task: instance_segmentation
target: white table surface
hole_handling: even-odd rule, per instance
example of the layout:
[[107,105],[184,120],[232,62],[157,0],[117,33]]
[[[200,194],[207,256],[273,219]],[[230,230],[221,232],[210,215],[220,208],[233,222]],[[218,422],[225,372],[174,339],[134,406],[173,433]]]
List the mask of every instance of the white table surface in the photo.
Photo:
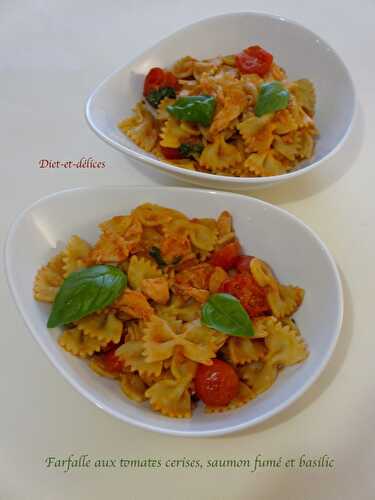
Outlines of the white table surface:
[[[318,172],[299,178],[292,183],[257,193],[258,197],[286,208],[310,225],[326,243],[334,255],[342,273],[345,295],[344,326],[333,358],[315,385],[298,401],[280,415],[253,429],[225,437],[210,439],[187,439],[163,436],[132,427],[109,416],[84,399],[57,373],[28,332],[10,296],[4,276],[1,280],[0,385],[0,500],[96,500],[110,497],[131,500],[213,499],[348,500],[373,499],[375,491],[374,454],[375,398],[374,367],[375,363],[374,296],[375,135],[374,66],[375,28],[375,2],[367,0],[355,3],[341,0],[308,2],[291,0],[171,1],[124,0],[114,1],[1,0],[0,4],[1,132],[0,230],[3,241],[9,225],[19,211],[41,196],[69,187],[119,184],[174,185],[176,181],[158,174],[147,174],[97,138],[86,125],[83,112],[85,98],[101,79],[162,37],[180,27],[200,18],[229,11],[256,10],[283,15],[301,22],[327,40],[345,60],[354,79],[359,99],[359,105],[352,135],[342,150]],[[259,454],[266,458],[330,455],[335,461],[334,469],[266,469],[253,473],[245,469],[180,470],[166,469],[77,469],[66,473],[58,469],[46,469],[44,462],[46,456],[66,457],[72,455],[88,454],[92,458],[121,457],[198,458],[204,462],[209,458],[252,458]],[[76,160],[84,156],[106,161],[107,167],[101,170],[43,170],[38,168],[39,159]]]

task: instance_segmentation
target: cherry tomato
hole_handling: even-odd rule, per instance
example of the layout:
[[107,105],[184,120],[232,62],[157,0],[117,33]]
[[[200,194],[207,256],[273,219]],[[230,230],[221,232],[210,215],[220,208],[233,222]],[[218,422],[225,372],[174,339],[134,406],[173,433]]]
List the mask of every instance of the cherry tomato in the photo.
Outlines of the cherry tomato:
[[122,371],[123,367],[123,363],[121,359],[115,354],[117,347],[116,348],[104,353],[100,355],[100,359],[105,369],[106,370],[110,372],[117,372]]
[[239,54],[236,55],[236,65],[240,72],[248,74],[255,73],[260,76],[264,76],[270,69],[273,61],[273,55],[266,51],[262,47],[258,46],[252,46],[249,47]]
[[238,272],[242,273],[245,272],[250,272],[250,263],[254,256],[241,255],[236,258],[236,259],[234,263],[234,266]]
[[163,84],[165,77],[165,73],[163,69],[158,67],[153,67],[148,73],[145,79],[144,84],[144,90],[143,95],[146,96],[153,90],[160,88]]
[[237,258],[241,252],[241,248],[239,243],[236,241],[231,243],[230,243],[215,252],[214,253],[211,259],[211,264],[216,267],[221,267],[226,270],[230,269],[234,264]]
[[181,159],[182,157],[182,155],[179,149],[180,148],[173,148],[160,146],[160,148],[162,152],[166,159],[171,159],[169,160],[177,159]]
[[159,89],[165,87],[171,87],[177,90],[178,86],[178,81],[174,74],[170,72],[164,70],[158,67],[153,67],[149,72],[146,77],[144,82],[144,86],[143,95],[146,96],[151,92]]
[[197,395],[203,402],[209,406],[225,406],[237,395],[239,388],[239,377],[230,364],[218,359],[214,359],[212,365],[208,366],[201,364],[198,365],[195,380],[195,387]]
[[175,89],[179,88],[178,87],[178,81],[174,74],[170,72],[165,72],[165,78],[163,86],[167,87],[171,87]]
[[269,312],[270,309],[266,297],[266,293],[264,289],[257,284],[251,274],[244,273],[240,273],[235,276],[223,282],[220,287],[219,292],[229,293],[239,299],[241,303],[248,313],[251,318],[263,315]]

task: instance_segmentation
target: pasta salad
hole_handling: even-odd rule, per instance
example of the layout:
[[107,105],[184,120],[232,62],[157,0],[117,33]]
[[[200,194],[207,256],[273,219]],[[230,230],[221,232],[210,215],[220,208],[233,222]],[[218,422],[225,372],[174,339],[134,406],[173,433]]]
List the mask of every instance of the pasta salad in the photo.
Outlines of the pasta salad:
[[214,174],[242,177],[258,177],[279,175],[293,170],[303,161],[313,157],[315,141],[318,132],[314,121],[315,107],[315,93],[313,83],[307,79],[289,81],[285,71],[274,62],[273,55],[259,46],[251,46],[236,54],[200,60],[187,56],[179,60],[169,69],[155,67],[150,69],[144,80],[143,93],[144,99],[135,105],[133,114],[119,123],[119,129],[141,148],[172,164],[184,168]]
[[59,345],[72,355],[86,359],[89,367],[98,375],[117,380],[125,396],[138,403],[147,401],[153,410],[169,417],[189,418],[199,401],[203,402],[206,412],[220,412],[241,407],[271,387],[282,369],[304,361],[308,355],[307,347],[292,316],[303,302],[304,289],[280,283],[268,264],[259,258],[243,254],[229,212],[224,211],[216,218],[190,218],[181,212],[149,203],[136,207],[129,215],[118,215],[99,224],[100,236],[93,245],[76,235],[72,236],[63,250],[37,271],[33,291],[35,300],[52,304],[47,327],[63,326],[58,338]]

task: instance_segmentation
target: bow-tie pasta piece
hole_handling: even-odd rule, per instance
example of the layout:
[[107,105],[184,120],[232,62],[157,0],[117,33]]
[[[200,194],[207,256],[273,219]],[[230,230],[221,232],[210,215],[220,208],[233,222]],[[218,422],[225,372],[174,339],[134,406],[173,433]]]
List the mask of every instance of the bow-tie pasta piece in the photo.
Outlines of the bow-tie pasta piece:
[[198,222],[191,222],[188,229],[188,233],[190,237],[191,241],[195,247],[201,250],[204,250],[208,252],[212,251],[215,245],[217,238],[218,231],[217,231],[216,227],[210,227],[206,224]]
[[261,339],[266,337],[270,332],[277,321],[278,321],[276,317],[270,316],[260,316],[252,319],[254,334],[253,339]]
[[134,340],[142,340],[144,335],[143,329],[144,327],[144,323],[145,322],[141,321],[132,320],[127,322],[127,332],[126,337],[127,341]]
[[123,361],[125,367],[130,369],[133,372],[138,372],[139,375],[144,375],[142,374],[159,376],[161,374],[163,366],[161,361],[152,362],[148,362],[144,354],[145,346],[143,340],[126,340],[124,344],[119,347],[116,351],[116,355]]
[[217,220],[218,235],[218,239],[216,243],[216,247],[221,247],[228,243],[232,242],[236,237],[235,233],[233,229],[233,222],[231,214],[227,211],[223,211],[219,216]]
[[122,262],[127,258],[129,254],[129,250],[128,246],[119,235],[108,233],[102,233],[99,239],[93,248],[90,257],[92,264],[114,263],[118,263]]
[[293,286],[287,286],[280,284],[274,275],[270,267],[260,259],[255,258],[250,261],[250,270],[257,284],[268,289],[267,294],[267,300],[274,316],[277,318],[283,318],[292,315],[298,309],[302,302],[304,297],[304,290],[301,288]]
[[67,277],[70,273],[81,270],[87,266],[88,260],[91,250],[91,246],[87,242],[76,235],[73,235],[70,239],[66,247],[63,252],[63,259],[64,277]]
[[243,382],[240,382],[238,394],[230,401],[230,403],[225,406],[216,406],[216,407],[205,405],[205,413],[220,413],[231,410],[239,408],[243,406],[251,400],[255,398],[255,393],[250,389],[248,385]]
[[175,99],[167,97],[164,97],[160,102],[156,112],[156,116],[158,120],[162,122],[166,121],[170,118],[170,114],[167,110],[167,106],[172,105],[175,103]]
[[289,91],[294,95],[298,103],[310,116],[314,116],[315,112],[316,98],[315,90],[313,85],[311,81],[307,79],[302,79],[291,82],[288,87]]
[[173,331],[171,324],[155,315],[154,315],[146,325],[144,329],[144,351],[147,362],[153,362],[162,361],[168,359],[173,355],[175,348],[178,344],[178,340],[177,336],[178,334]]
[[135,255],[133,255],[130,259],[128,270],[128,278],[129,286],[134,290],[140,290],[141,286],[142,280],[150,278],[157,278],[161,276],[161,272],[156,265],[156,264],[149,260],[147,260],[141,257],[140,258]]
[[164,367],[164,362],[163,364],[163,368],[159,375],[144,373],[139,374],[144,383],[149,387],[160,381],[173,378],[170,370],[170,366],[168,367]]
[[168,417],[181,418],[187,418],[191,417],[191,396],[184,381],[178,381],[174,379],[167,379],[156,383],[147,389],[145,395],[148,399],[153,410],[159,412]]
[[181,122],[170,116],[163,126],[160,133],[161,140],[160,145],[167,148],[180,148],[181,144],[186,143],[190,141],[192,136],[191,131],[181,126]]
[[147,151],[151,151],[154,147],[158,139],[158,125],[152,114],[149,112],[144,104],[141,102],[135,106],[133,116],[120,122],[118,126],[122,132],[126,134],[135,144]]
[[254,138],[265,129],[265,127],[271,123],[274,115],[273,113],[266,114],[260,117],[255,116],[252,112],[246,119],[238,124],[237,128],[240,134],[244,141],[246,148],[250,146],[253,142]]
[[143,293],[135,290],[126,289],[117,301],[111,305],[114,309],[114,310],[123,312],[131,318],[141,319],[146,320],[150,318],[154,312],[153,308],[148,302],[146,298]]
[[163,207],[156,204],[144,203],[133,210],[132,214],[140,221],[143,226],[148,227],[163,226],[175,220],[188,220],[186,216],[182,213],[176,210]]
[[185,359],[181,352],[176,352],[172,361],[171,370],[171,374],[173,378],[160,381],[148,388],[145,394],[150,401],[150,404],[154,410],[159,412],[166,416],[178,418],[186,418],[191,416],[191,396],[188,388],[195,374],[197,366],[194,362]]
[[207,144],[203,150],[198,163],[203,167],[211,169],[213,171],[221,174],[226,171],[231,167],[239,163],[243,160],[241,154],[236,147],[226,142],[223,133],[222,133],[215,137],[214,142],[210,144]]
[[304,290],[301,288],[293,286],[285,286],[280,284],[277,290],[271,290],[267,295],[267,299],[272,311],[273,315],[279,318],[284,318],[290,316],[295,313],[300,306],[303,300],[304,296]]
[[88,357],[97,352],[109,342],[105,339],[101,339],[95,338],[85,334],[80,328],[74,328],[65,330],[59,337],[58,340],[59,345],[72,354],[84,358]]
[[146,400],[145,394],[147,386],[139,375],[134,373],[124,373],[120,379],[120,386],[125,395],[130,399],[139,403],[140,403]]
[[123,370],[114,370],[110,371],[104,362],[101,354],[97,354],[99,355],[95,355],[90,359],[89,364],[90,369],[94,371],[97,375],[99,375],[103,377],[114,379],[120,379],[123,373]]
[[228,79],[232,84],[226,87],[224,84],[224,95],[222,101],[222,107],[215,115],[209,131],[212,137],[225,130],[245,109],[248,103],[247,95],[240,83],[236,84],[236,80],[233,78],[223,78],[223,83]]
[[139,243],[142,235],[142,227],[139,221],[135,218],[131,216],[116,216],[104,222],[99,227],[103,231],[98,241],[95,245],[91,253],[91,261],[94,263],[112,263],[123,262],[129,255],[129,253],[135,249]]
[[186,56],[176,61],[172,68],[172,72],[177,78],[181,79],[190,77],[194,74],[193,73],[194,64],[196,60],[190,56]]
[[250,270],[253,277],[258,285],[262,287],[268,287],[272,289],[278,289],[278,283],[270,267],[262,260],[257,258],[253,258],[250,262]]
[[242,366],[238,368],[238,372],[240,376],[246,383],[254,393],[255,396],[259,395],[267,390],[273,385],[276,380],[278,374],[278,370],[275,364],[271,362],[265,362],[257,361]]
[[171,300],[169,304],[164,306],[158,306],[156,309],[157,315],[167,321],[171,319],[176,320],[176,319],[189,322],[200,317],[201,309],[201,305],[199,302],[192,300],[185,301],[181,296],[173,295]]
[[168,280],[164,277],[158,277],[154,278],[147,278],[142,280],[141,285],[141,290],[144,294],[144,295],[152,300],[156,303],[161,304],[167,304],[170,298]]
[[273,327],[269,334],[265,339],[265,344],[268,350],[267,361],[279,367],[290,366],[301,362],[308,357],[308,350],[295,324],[291,321],[285,321],[284,324],[278,321]]
[[[201,324],[200,320],[198,319],[186,324],[184,328],[184,338],[188,341],[203,348],[203,352],[209,349],[216,353],[224,344],[227,340],[228,336],[220,332]],[[204,354],[203,361],[195,360],[204,364],[208,364]],[[187,356],[186,349],[185,351],[185,356]],[[190,355],[190,359],[194,359]]]
[[40,268],[35,277],[33,291],[34,299],[40,302],[53,303],[59,289],[64,279],[63,256],[62,252],[47,262],[47,265]]
[[99,313],[94,313],[76,322],[77,328],[83,332],[87,336],[101,341],[112,342],[116,344],[120,341],[123,330],[123,323],[113,314]]
[[223,268],[219,267],[215,267],[215,268],[211,275],[209,279],[208,287],[210,292],[212,293],[216,293],[219,291],[221,284],[229,278],[229,276],[225,270]]
[[282,161],[277,159],[273,151],[269,150],[269,151],[261,153],[253,153],[248,156],[244,163],[244,167],[257,176],[270,176],[279,175],[286,172],[289,168],[287,164],[287,160]]
[[241,365],[262,359],[265,357],[267,351],[263,343],[258,341],[253,341],[249,338],[237,337],[229,337],[227,342],[225,346],[225,353],[229,361],[233,364],[237,365]]

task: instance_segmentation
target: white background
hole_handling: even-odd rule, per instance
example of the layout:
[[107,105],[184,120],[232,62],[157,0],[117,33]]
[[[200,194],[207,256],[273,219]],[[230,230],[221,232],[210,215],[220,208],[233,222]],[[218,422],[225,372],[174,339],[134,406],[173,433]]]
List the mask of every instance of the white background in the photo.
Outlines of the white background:
[[[4,276],[0,284],[1,316],[0,347],[0,500],[94,500],[111,497],[132,500],[213,499],[358,500],[374,498],[375,393],[374,360],[375,346],[374,311],[375,119],[374,83],[375,3],[370,0],[351,2],[340,0],[331,1],[221,0],[160,1],[132,0],[114,1],[0,0],[0,125],[1,129],[0,228],[3,241],[10,224],[19,211],[40,197],[61,189],[86,185],[137,184],[177,184],[173,180],[158,174],[151,175],[99,140],[86,125],[83,111],[86,97],[100,80],[162,37],[199,18],[230,11],[259,10],[295,19],[322,36],[344,59],[354,79],[359,100],[358,110],[352,134],[344,148],[319,171],[267,191],[256,191],[256,196],[285,208],[301,218],[320,235],[335,256],[343,278],[345,294],[344,326],[334,356],[318,382],[297,402],[282,414],[251,430],[226,437],[210,439],[187,439],[164,436],[134,428],[109,416],[85,400],[57,373],[29,334],[10,296]],[[252,473],[246,470],[99,470],[65,472],[45,468],[45,456],[65,457],[85,453],[93,457],[168,457],[217,458],[252,458],[259,453],[265,458],[331,455],[335,460],[334,470],[269,470]],[[83,156],[106,162],[107,168],[100,170],[43,170],[38,168],[39,159],[77,160]]]

